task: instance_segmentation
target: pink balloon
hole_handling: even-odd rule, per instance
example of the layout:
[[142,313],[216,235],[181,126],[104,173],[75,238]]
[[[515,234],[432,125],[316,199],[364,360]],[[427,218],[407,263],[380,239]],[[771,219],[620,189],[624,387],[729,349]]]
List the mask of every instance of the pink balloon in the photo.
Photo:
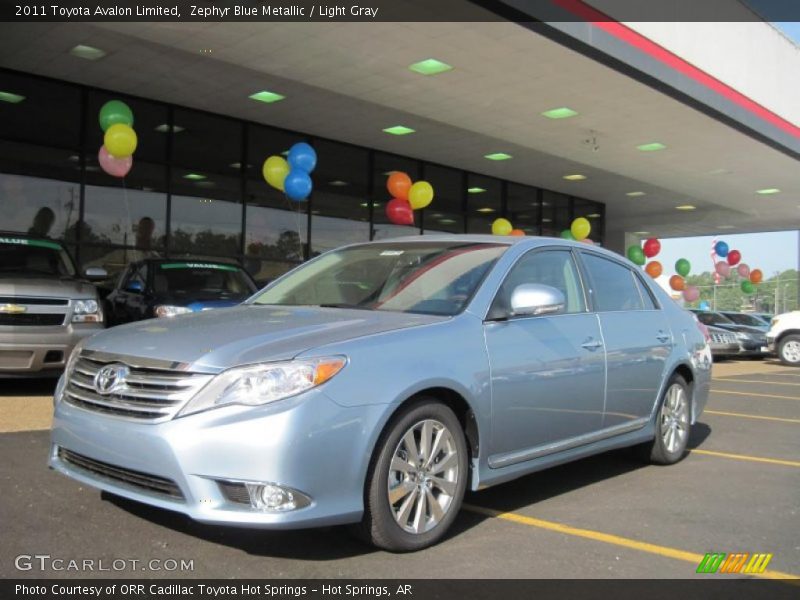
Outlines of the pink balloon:
[[126,176],[132,167],[132,155],[124,158],[117,158],[110,154],[103,144],[98,153],[98,160],[101,167],[106,173],[114,177],[122,178]]
[[683,297],[686,302],[692,302],[696,301],[699,297],[700,293],[699,289],[695,286],[687,286],[683,291]]
[[737,267],[737,271],[739,275],[743,278],[749,278],[750,273],[750,269],[748,265],[745,263],[740,263]]
[[716,273],[723,277],[729,277],[730,273],[730,266],[727,262],[723,260],[716,263],[715,267]]
[[594,245],[594,243],[591,239],[587,238],[585,238],[580,242],[584,243],[588,245]]

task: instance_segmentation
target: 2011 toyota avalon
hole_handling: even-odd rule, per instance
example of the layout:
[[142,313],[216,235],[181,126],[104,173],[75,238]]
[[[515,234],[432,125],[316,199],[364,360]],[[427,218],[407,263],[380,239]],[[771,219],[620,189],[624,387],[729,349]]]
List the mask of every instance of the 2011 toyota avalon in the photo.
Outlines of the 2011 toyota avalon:
[[556,239],[479,236],[425,236],[354,245],[326,253],[288,273],[238,307],[125,325],[96,335],[75,350],[56,392],[50,466],[70,477],[118,495],[180,512],[202,522],[268,528],[293,528],[352,523],[366,539],[393,552],[420,549],[438,541],[454,521],[466,489],[478,490],[545,468],[610,449],[638,445],[654,463],[673,464],[683,457],[691,428],[708,398],[711,361],[709,346],[696,320],[626,260],[605,250]]

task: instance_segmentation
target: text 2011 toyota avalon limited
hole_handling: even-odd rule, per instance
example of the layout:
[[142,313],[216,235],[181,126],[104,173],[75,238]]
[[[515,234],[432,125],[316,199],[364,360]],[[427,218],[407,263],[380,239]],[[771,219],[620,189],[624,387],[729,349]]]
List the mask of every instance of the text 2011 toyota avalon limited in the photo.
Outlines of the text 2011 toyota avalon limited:
[[184,513],[201,522],[268,528],[293,528],[349,523],[380,548],[399,551],[423,548],[440,540],[457,515],[466,487],[476,490],[567,461],[618,447],[640,445],[652,462],[676,463],[685,453],[690,427],[707,403],[711,365],[709,346],[694,317],[679,307],[631,263],[607,251],[556,239],[477,236],[431,236],[355,245],[329,252],[283,276],[239,307],[126,325],[94,335],[74,351],[56,391],[50,466],[74,479],[128,498]]

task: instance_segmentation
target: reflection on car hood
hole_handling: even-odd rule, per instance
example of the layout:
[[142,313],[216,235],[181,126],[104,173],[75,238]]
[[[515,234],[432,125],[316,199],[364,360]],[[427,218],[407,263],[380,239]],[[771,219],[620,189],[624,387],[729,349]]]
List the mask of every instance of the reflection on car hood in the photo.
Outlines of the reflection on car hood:
[[201,367],[224,368],[250,363],[289,359],[309,349],[340,341],[403,328],[445,321],[448,317],[390,312],[330,308],[244,305],[238,307],[188,314],[173,318],[152,319],[113,328],[91,337],[85,347],[89,349],[123,355],[197,364]]
[[719,323],[712,326],[734,332],[738,332],[763,336],[764,332],[763,330],[753,327],[731,323]]
[[39,276],[12,275],[6,274],[0,277],[0,296],[4,297],[23,296],[60,298],[74,299],[85,298],[96,298],[97,294],[96,289],[92,284],[71,278],[66,278]]

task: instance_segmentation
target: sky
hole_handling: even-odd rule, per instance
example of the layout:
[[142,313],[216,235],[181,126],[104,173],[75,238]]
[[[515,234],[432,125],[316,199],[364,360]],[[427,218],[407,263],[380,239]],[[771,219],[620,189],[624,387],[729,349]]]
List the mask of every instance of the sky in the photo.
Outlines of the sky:
[[661,262],[665,275],[669,276],[675,273],[674,263],[681,258],[686,258],[691,264],[691,274],[698,274],[712,271],[711,246],[715,236],[718,241],[725,241],[731,249],[739,250],[742,256],[741,262],[748,264],[753,269],[761,269],[765,279],[785,270],[798,268],[798,231],[786,231],[748,234],[724,234],[712,236],[661,239],[661,252],[652,259]]
[[800,45],[800,22],[776,22],[772,23],[781,30],[797,44]]

